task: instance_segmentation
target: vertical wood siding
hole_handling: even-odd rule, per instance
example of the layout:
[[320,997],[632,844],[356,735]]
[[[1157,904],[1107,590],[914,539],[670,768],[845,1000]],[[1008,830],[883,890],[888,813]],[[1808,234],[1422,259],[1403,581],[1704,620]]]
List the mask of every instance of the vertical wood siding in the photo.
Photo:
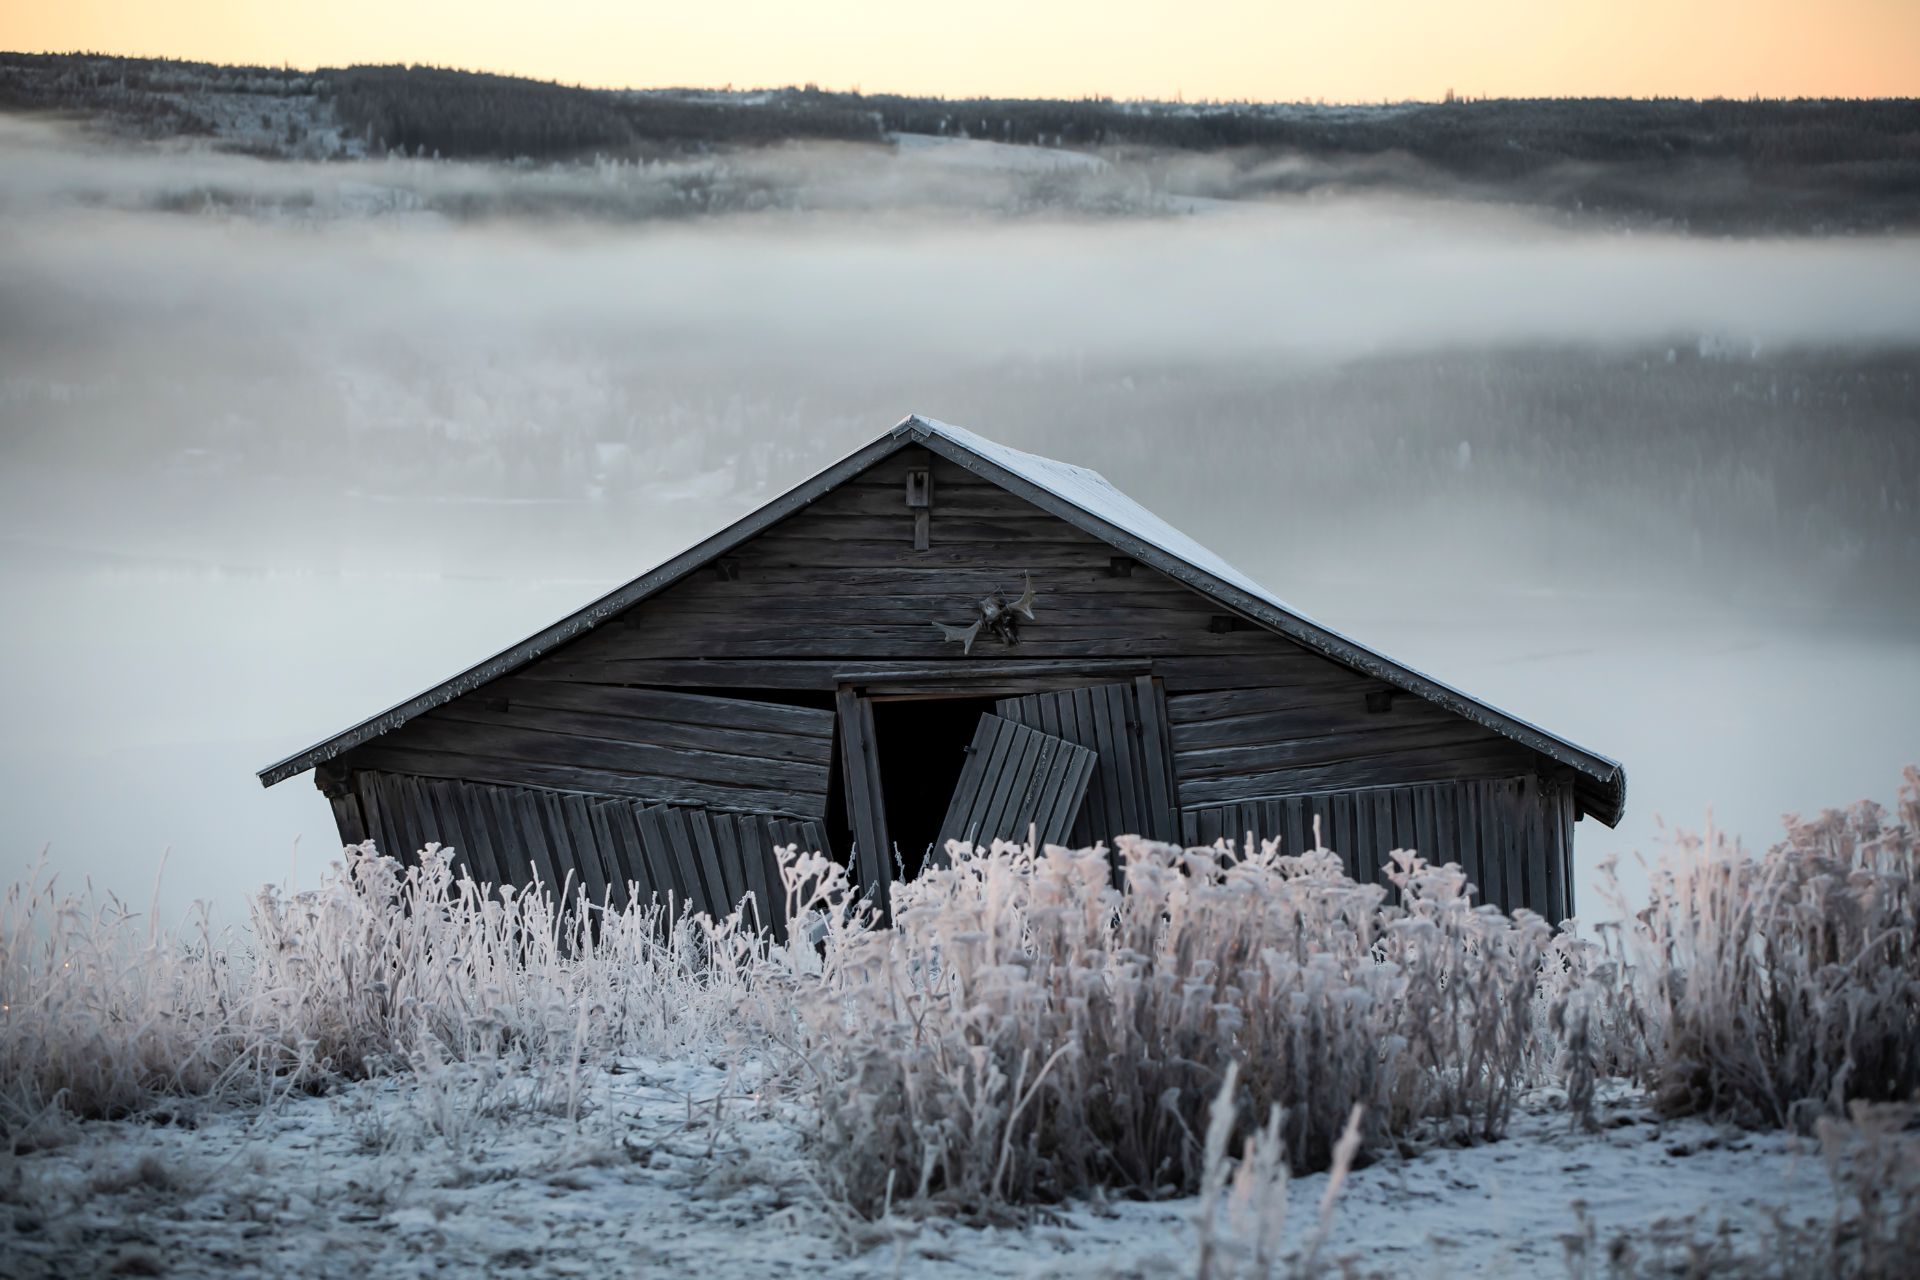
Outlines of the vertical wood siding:
[[767,814],[743,814],[585,794],[364,771],[351,776],[350,795],[359,813],[375,815],[366,832],[380,850],[412,862],[428,842],[451,848],[455,870],[483,883],[524,887],[536,882],[617,907],[652,899],[720,917],[739,907],[751,918],[783,936],[785,893],[773,849],[792,844],[806,852],[827,850],[822,823]]
[[1066,840],[1080,811],[1095,765],[1094,751],[997,715],[983,715],[970,745],[934,850],[943,859],[949,839],[985,847],[995,840],[1025,841],[1032,832],[1040,844],[1057,844]]
[[1032,694],[1001,700],[995,708],[1001,716],[1091,750],[1097,755],[1085,802],[1068,838],[1077,846],[1086,847],[1128,833],[1168,841],[1180,839],[1167,739],[1165,700],[1156,681],[1145,677],[1133,681]]
[[1573,914],[1572,838],[1575,807],[1570,784],[1542,784],[1535,775],[1311,794],[1227,803],[1186,810],[1182,833],[1188,844],[1209,845],[1222,841],[1242,849],[1248,840],[1278,839],[1285,854],[1313,849],[1316,820],[1322,844],[1340,854],[1350,875],[1384,884],[1388,854],[1397,849],[1414,849],[1431,863],[1458,863],[1478,891],[1478,899],[1508,910],[1525,907],[1556,923]]

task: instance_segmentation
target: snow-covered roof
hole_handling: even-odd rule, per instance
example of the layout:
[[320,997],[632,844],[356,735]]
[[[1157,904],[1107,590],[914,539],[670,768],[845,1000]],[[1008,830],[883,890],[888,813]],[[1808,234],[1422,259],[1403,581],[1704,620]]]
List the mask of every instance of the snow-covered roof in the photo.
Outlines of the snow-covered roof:
[[1320,654],[1455,712],[1576,771],[1579,808],[1613,826],[1624,811],[1625,774],[1621,765],[1402,664],[1310,618],[1113,486],[1097,471],[1017,450],[962,428],[916,415],[739,521],[539,633],[439,685],[259,772],[268,787],[392,730],[419,715],[509,673],[708,564],[902,448],[917,444],[1023,497],[1141,562]]
[[[951,424],[916,416],[894,427],[893,435],[921,438],[936,436],[993,463],[1118,528],[1126,529],[1172,556],[1251,593],[1266,595],[1265,589],[1217,555],[1112,485],[1103,475],[1091,469],[1015,449]],[[1266,597],[1277,607],[1289,608],[1270,596]]]

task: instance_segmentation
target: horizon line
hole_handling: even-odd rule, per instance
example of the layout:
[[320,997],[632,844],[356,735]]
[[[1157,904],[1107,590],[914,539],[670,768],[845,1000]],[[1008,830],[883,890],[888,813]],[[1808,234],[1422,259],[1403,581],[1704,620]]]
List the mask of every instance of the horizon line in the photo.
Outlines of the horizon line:
[[400,68],[509,79],[585,92],[618,93],[715,93],[742,94],[793,91],[857,97],[892,97],[936,101],[1111,103],[1174,106],[1396,107],[1545,102],[1604,102],[1781,104],[1800,103],[1920,103],[1920,95],[1742,95],[1630,94],[1506,95],[1475,94],[1448,87],[1444,96],[1367,99],[1212,97],[1187,97],[1177,89],[1173,97],[1087,93],[1072,95],[959,95],[891,89],[865,91],[860,85],[836,88],[813,82],[741,86],[729,81],[723,85],[677,84],[595,84],[471,66],[408,61],[311,64],[218,61],[187,55],[118,53],[85,49],[0,49],[0,57],[90,58],[108,60],[173,63],[229,70],[251,70],[309,75],[366,68]]

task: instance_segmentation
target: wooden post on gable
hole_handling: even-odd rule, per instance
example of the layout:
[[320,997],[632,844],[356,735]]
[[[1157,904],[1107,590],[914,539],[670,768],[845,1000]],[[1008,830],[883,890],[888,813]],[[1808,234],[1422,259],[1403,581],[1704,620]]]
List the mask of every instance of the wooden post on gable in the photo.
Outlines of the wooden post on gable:
[[913,538],[913,550],[927,550],[930,546],[930,518],[932,506],[931,467],[926,462],[908,467],[906,475],[905,503],[914,515]]

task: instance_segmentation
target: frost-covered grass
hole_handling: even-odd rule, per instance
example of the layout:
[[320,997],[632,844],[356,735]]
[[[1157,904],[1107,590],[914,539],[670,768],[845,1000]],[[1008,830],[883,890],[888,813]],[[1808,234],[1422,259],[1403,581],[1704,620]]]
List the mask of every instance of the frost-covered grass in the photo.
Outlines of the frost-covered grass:
[[1266,1124],[1294,1171],[1326,1168],[1351,1121],[1359,1149],[1371,1155],[1413,1136],[1479,1141],[1500,1136],[1526,1072],[1537,974],[1551,931],[1541,919],[1474,906],[1458,868],[1434,868],[1403,854],[1391,874],[1395,891],[1351,880],[1326,850],[1285,857],[1271,844],[1241,855],[1120,840],[1125,893],[1113,889],[1106,850],[969,849],[895,890],[893,927],[834,934],[829,963],[837,980],[800,988],[793,1003],[802,1027],[792,1047],[805,1063],[819,1121],[816,1141],[835,1195],[870,1214],[895,1201],[931,1202],[970,1213],[1103,1189],[1149,1196],[1189,1193],[1203,1184],[1209,1105],[1231,1077],[1234,1145]]
[[1894,813],[1868,801],[1806,821],[1789,819],[1785,839],[1756,859],[1721,840],[1683,835],[1652,877],[1650,900],[1644,907],[1617,901],[1623,919],[1604,928],[1613,964],[1602,964],[1582,1002],[1608,1001],[1609,1058],[1633,1068],[1669,1113],[1705,1112],[1749,1126],[1811,1129],[1817,1117],[1845,1117],[1851,1102],[1909,1102],[1920,1088],[1920,769],[1908,767]]
[[1920,984],[1913,955],[1920,774],[1910,770],[1895,813],[1868,806],[1790,826],[1786,840],[1756,859],[1709,841],[1680,841],[1644,906],[1591,941],[1476,904],[1457,870],[1397,855],[1389,888],[1354,883],[1325,851],[1186,849],[1122,841],[1123,894],[1102,850],[955,849],[949,862],[898,888],[889,927],[849,894],[845,871],[821,855],[785,851],[791,946],[775,946],[741,924],[486,889],[455,878],[438,848],[406,866],[356,846],[318,892],[257,894],[245,931],[165,930],[111,898],[59,895],[43,874],[11,891],[0,921],[0,1199],[21,1252],[53,1273],[142,1263],[139,1242],[161,1240],[206,1271],[290,1266],[249,1230],[349,1240],[352,1263],[402,1275],[443,1256],[474,1266],[603,1268],[631,1255],[678,1267],[714,1249],[744,1270],[781,1274],[784,1239],[847,1274],[961,1274],[980,1258],[1040,1258],[1036,1272],[1239,1277],[1316,1274],[1360,1257],[1403,1271],[1430,1238],[1444,1269],[1564,1262],[1579,1276],[1896,1274],[1920,1245],[1920,1139],[1912,1123]]
[[265,887],[250,902],[250,926],[242,933],[213,931],[202,916],[184,933],[167,932],[111,896],[62,895],[40,875],[8,891],[0,921],[0,1123],[12,1133],[50,1110],[81,1118],[110,1117],[218,1103],[257,1103],[383,1074],[460,1062],[499,1061],[570,1081],[580,1066],[623,1052],[669,1053],[739,1034],[739,1012],[768,948],[737,918],[716,922],[649,904],[626,911],[561,911],[550,893],[488,888],[451,876],[448,853],[432,845],[407,867],[366,846],[351,847],[320,890],[287,895]]

